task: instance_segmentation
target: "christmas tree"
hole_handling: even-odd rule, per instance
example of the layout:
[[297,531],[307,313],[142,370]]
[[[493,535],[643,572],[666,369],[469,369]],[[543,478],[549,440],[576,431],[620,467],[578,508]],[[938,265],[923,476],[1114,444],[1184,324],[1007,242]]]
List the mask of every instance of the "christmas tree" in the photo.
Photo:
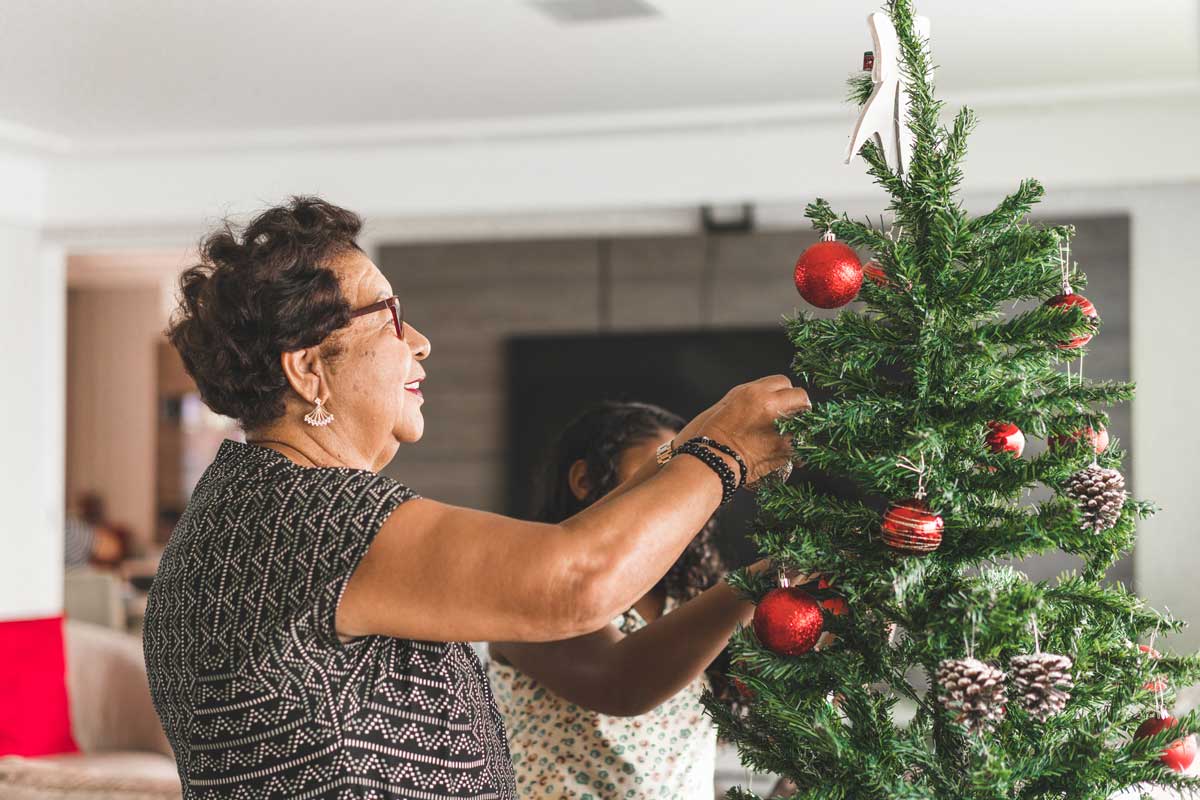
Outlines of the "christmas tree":
[[[743,714],[706,700],[724,738],[735,742],[747,766],[789,777],[799,798],[891,800],[895,798],[1106,798],[1131,786],[1200,789],[1200,779],[1181,774],[1193,756],[1200,717],[1170,717],[1175,690],[1200,680],[1200,657],[1159,654],[1143,642],[1182,628],[1183,623],[1150,607],[1123,586],[1106,582],[1106,571],[1133,545],[1136,525],[1153,507],[1125,494],[1119,443],[1107,441],[1105,407],[1132,399],[1131,384],[1084,380],[1078,362],[1098,328],[1096,310],[1077,291],[1087,284],[1067,254],[1072,228],[1031,224],[1026,217],[1044,193],[1037,181],[1025,180],[990,213],[971,217],[957,200],[973,113],[965,108],[946,126],[931,81],[931,55],[910,0],[893,0],[875,20],[877,49],[894,42],[896,75],[861,76],[850,81],[866,125],[896,125],[851,144],[888,197],[889,225],[851,220],[818,199],[805,213],[826,239],[803,254],[796,268],[797,288],[815,306],[838,307],[857,297],[863,307],[825,320],[802,313],[787,322],[798,379],[832,397],[805,414],[779,423],[794,439],[797,462],[856,487],[836,494],[809,480],[760,488],[756,542],[781,568],[827,575],[818,585],[786,588],[770,579],[738,573],[731,580],[757,603],[754,626],[734,635],[732,672],[751,707]],[[1056,550],[1078,556],[1083,566],[1052,581],[1036,582],[1003,562]],[[1046,438],[1052,446],[1036,458],[1022,455],[1025,435]],[[856,254],[866,250],[874,257],[864,269]],[[1034,502],[1037,487],[1049,488],[1050,498]],[[734,788],[732,799],[756,796]]]

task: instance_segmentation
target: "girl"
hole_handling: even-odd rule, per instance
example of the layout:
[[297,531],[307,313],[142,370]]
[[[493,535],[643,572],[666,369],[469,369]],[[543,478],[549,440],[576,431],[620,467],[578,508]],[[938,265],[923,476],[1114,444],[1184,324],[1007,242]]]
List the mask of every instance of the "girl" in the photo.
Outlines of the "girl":
[[[491,642],[489,678],[508,733],[520,796],[542,798],[711,798],[715,768],[716,730],[699,703],[702,690],[709,685],[726,700],[732,694],[721,669],[712,667],[737,624],[749,621],[754,607],[719,580],[726,570],[714,543],[715,525],[711,518],[660,582],[610,625],[593,633],[564,641],[541,643]],[[682,419],[658,407],[634,403],[606,403],[586,412],[567,427],[546,466],[536,520],[552,523],[569,517],[604,497],[684,426]]]

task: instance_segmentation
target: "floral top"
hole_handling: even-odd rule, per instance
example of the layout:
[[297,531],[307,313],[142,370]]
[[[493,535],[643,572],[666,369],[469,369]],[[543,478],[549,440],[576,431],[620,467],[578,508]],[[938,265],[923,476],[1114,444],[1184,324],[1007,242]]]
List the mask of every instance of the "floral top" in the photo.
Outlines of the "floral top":
[[[552,800],[640,800],[644,798],[676,798],[684,800],[713,797],[717,733],[712,721],[706,717],[699,698],[708,681],[702,676],[665,703],[646,714],[634,717],[612,717],[582,708],[559,697],[519,670],[492,660],[487,667],[493,693],[508,732],[519,797]],[[648,624],[635,610],[631,609],[613,622],[627,635]],[[668,599],[664,614],[675,605]]]

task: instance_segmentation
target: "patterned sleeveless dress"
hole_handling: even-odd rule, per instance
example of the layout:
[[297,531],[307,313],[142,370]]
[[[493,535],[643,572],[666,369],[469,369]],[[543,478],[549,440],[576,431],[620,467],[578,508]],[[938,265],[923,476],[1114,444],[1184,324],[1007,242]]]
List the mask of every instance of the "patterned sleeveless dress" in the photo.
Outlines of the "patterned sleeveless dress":
[[[647,714],[634,717],[614,717],[587,710],[567,701],[513,667],[490,660],[487,674],[507,729],[519,796],[544,800],[644,800],[650,798],[670,798],[674,800],[708,800],[714,796],[717,732],[699,701],[708,679],[701,676],[677,695]],[[612,622],[628,635],[648,624],[635,609],[631,609]],[[676,604],[668,598],[664,613],[672,611]]]
[[242,800],[344,798],[435,800],[464,798],[506,800],[517,796],[503,728],[480,663],[469,645],[368,636],[342,644],[335,630],[335,613],[347,581],[392,509],[416,495],[394,480],[362,469],[302,467],[269,448],[226,440],[198,484],[165,551],[149,597],[144,630],[144,649],[152,698],[174,752],[186,800]]

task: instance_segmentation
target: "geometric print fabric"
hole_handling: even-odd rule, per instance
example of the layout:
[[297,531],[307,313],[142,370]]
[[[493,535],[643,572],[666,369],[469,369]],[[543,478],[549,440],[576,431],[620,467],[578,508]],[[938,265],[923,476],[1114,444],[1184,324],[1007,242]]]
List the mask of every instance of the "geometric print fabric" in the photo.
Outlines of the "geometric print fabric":
[[335,631],[335,613],[346,583],[390,512],[416,494],[394,480],[365,470],[301,467],[272,449],[226,440],[198,484],[165,550],[148,600],[143,641],[152,698],[174,752],[186,800],[283,798],[302,800],[319,798],[508,799],[516,797],[509,751],[483,668],[469,645],[368,636],[342,644]]

